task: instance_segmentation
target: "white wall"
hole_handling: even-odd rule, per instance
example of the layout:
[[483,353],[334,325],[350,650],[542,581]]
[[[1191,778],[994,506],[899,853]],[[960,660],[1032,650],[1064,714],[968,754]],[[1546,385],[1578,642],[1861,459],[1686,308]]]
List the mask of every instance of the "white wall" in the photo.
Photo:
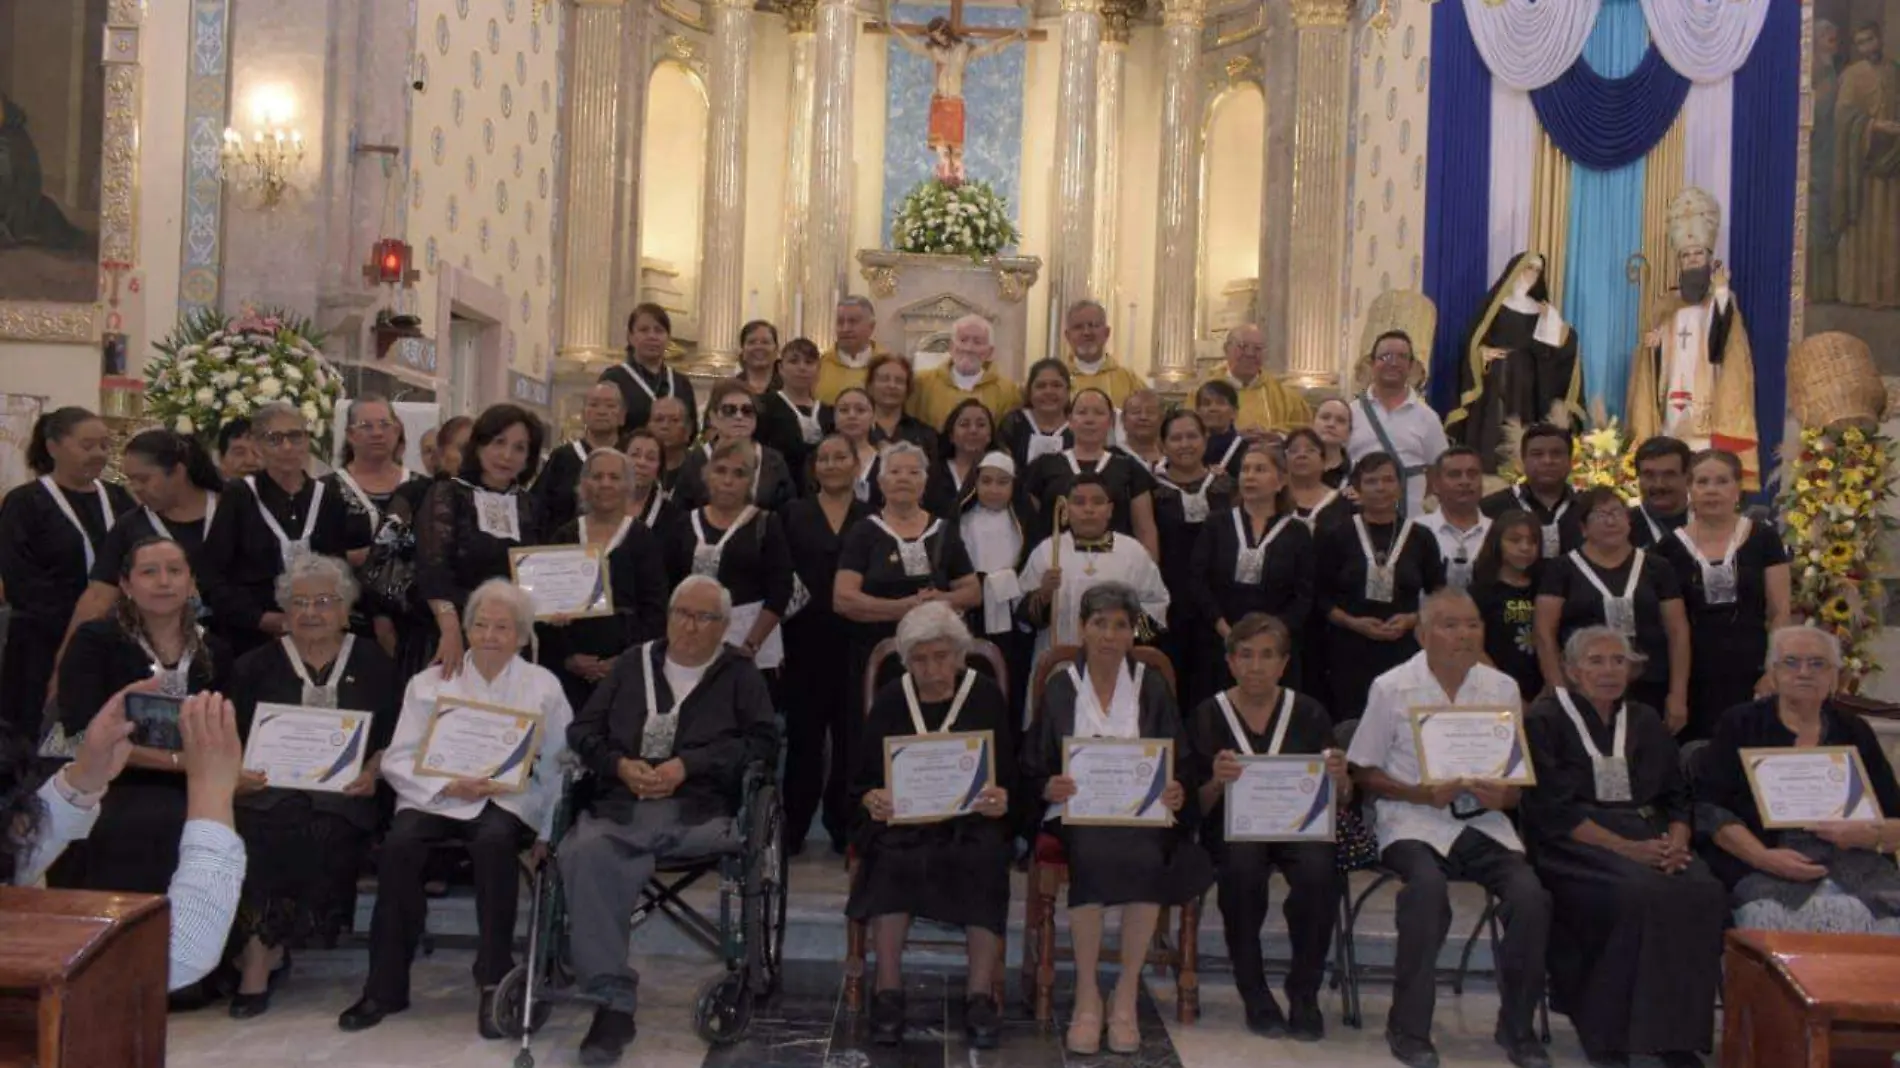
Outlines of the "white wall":
[[708,101],[696,75],[679,62],[667,61],[656,65],[648,85],[646,129],[642,139],[640,228],[642,257],[667,261],[689,281],[689,294],[697,291],[701,244]]
[[1224,287],[1238,280],[1256,278],[1258,273],[1265,156],[1263,144],[1267,120],[1265,98],[1257,85],[1244,82],[1222,91],[1209,102],[1203,156],[1201,272],[1197,329],[1206,338],[1221,304]]

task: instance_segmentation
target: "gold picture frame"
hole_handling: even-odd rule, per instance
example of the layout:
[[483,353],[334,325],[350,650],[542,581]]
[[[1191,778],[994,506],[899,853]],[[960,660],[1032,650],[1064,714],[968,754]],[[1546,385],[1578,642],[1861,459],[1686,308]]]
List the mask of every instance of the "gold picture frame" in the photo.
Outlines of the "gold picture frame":
[[893,812],[887,824],[894,826],[930,824],[961,817],[957,814],[926,814],[919,816],[902,816],[897,813],[897,800],[892,784],[894,780],[894,751],[897,746],[920,743],[961,743],[967,746],[972,742],[978,743],[979,751],[984,754],[986,777],[982,789],[993,788],[997,783],[996,751],[994,734],[991,730],[941,732],[885,737],[883,747],[883,765],[885,789],[892,792]]
[[[1075,737],[1063,738],[1061,747],[1062,759],[1061,774],[1069,777],[1071,750],[1077,745],[1143,747],[1149,751],[1144,755],[1161,760],[1158,771],[1162,782],[1174,782],[1176,761],[1175,747],[1172,739]],[[1072,815],[1065,802],[1061,821],[1068,826],[1093,826],[1155,828],[1175,826],[1175,815],[1163,808],[1166,820],[1145,819],[1137,817],[1081,816]],[[1154,794],[1154,804],[1161,805],[1161,793]]]
[[[596,598],[590,602],[594,607],[587,611],[570,615],[569,619],[599,618],[613,615],[614,609],[609,554],[600,547],[572,543],[561,545],[518,546],[509,549],[510,582],[520,586],[519,561],[524,558],[551,552],[580,552],[597,560],[599,569],[597,587],[599,592]],[[545,621],[553,617],[536,615],[537,621]]]
[[[1850,788],[1857,782],[1863,798],[1873,815],[1856,819],[1844,812],[1825,822],[1861,822],[1884,819],[1878,798],[1873,792],[1866,767],[1857,748],[1849,746],[1784,747],[1740,748],[1739,756],[1748,786],[1764,829],[1772,830],[1811,828],[1818,821],[1796,820],[1769,820],[1757,776],[1757,768],[1762,762],[1779,757],[1799,756],[1804,757],[1828,756],[1845,759],[1845,774],[1854,777],[1843,784]],[[1848,806],[1853,806],[1855,800],[1851,792],[1848,797]]]
[[[418,777],[452,779],[462,777],[429,768],[426,759],[434,741],[437,728],[445,712],[457,709],[466,709],[515,718],[522,721],[522,730],[527,733],[528,745],[524,756],[514,764],[522,769],[518,783],[503,782],[512,794],[525,792],[532,780],[534,768],[544,741],[545,727],[543,716],[539,713],[480,702],[459,699],[447,695],[437,697],[426,732],[416,751],[414,774]],[[488,779],[496,781],[491,774]]]
[[1506,762],[1506,777],[1484,780],[1522,787],[1535,786],[1537,781],[1528,742],[1524,734],[1522,717],[1508,706],[1441,706],[1415,707],[1408,711],[1419,770],[1419,784],[1427,786],[1446,784],[1459,781],[1458,777],[1446,779],[1433,776],[1427,766],[1423,736],[1423,723],[1434,716],[1447,715],[1478,717],[1493,717],[1510,727],[1516,739],[1517,759],[1524,769],[1520,775],[1508,775],[1513,763]]

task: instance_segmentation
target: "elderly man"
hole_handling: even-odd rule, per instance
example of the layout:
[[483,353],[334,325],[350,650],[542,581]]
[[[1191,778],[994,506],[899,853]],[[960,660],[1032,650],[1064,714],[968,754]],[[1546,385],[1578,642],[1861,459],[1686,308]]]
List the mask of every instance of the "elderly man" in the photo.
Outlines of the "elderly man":
[[1256,324],[1246,324],[1230,330],[1221,347],[1226,361],[1226,372],[1221,377],[1234,386],[1240,399],[1234,425],[1250,442],[1259,443],[1271,431],[1282,433],[1311,423],[1313,412],[1303,396],[1263,370],[1265,350],[1264,334]]
[[873,340],[876,324],[876,313],[873,303],[863,296],[847,295],[838,301],[835,322],[836,346],[821,356],[815,394],[824,405],[831,405],[846,388],[865,386],[868,366],[873,359],[882,353]]
[[1424,599],[1418,630],[1423,651],[1375,680],[1347,756],[1359,788],[1372,799],[1382,862],[1405,882],[1398,898],[1394,997],[1385,1035],[1393,1057],[1412,1068],[1435,1068],[1440,1059],[1429,1037],[1436,993],[1436,962],[1452,920],[1447,884],[1453,880],[1478,882],[1499,898],[1506,929],[1498,960],[1501,1006],[1495,1036],[1511,1063],[1523,1068],[1545,1068],[1550,1062],[1532,1027],[1545,979],[1545,945],[1550,922],[1550,898],[1524,856],[1522,844],[1506,812],[1518,803],[1519,788],[1495,781],[1461,780],[1424,786],[1411,720],[1414,711],[1432,708],[1504,708],[1521,717],[1520,689],[1510,676],[1482,664],[1483,629],[1477,607],[1465,591],[1447,588]]
[[729,593],[712,577],[694,574],[679,584],[671,599],[666,637],[623,654],[569,729],[569,744],[600,783],[598,800],[562,841],[559,857],[571,921],[571,953],[580,989],[600,1005],[579,1050],[582,1065],[613,1064],[634,1037],[638,977],[627,964],[633,905],[660,861],[707,856],[739,847],[733,819],[740,803],[744,770],[753,761],[773,761],[777,743],[773,706],[763,677],[750,660],[721,644],[732,608]]
[[533,492],[542,505],[546,529],[553,532],[573,520],[578,512],[578,484],[586,457],[596,449],[619,449],[625,409],[622,393],[614,383],[601,380],[585,393],[582,415],[583,432],[581,437],[558,447],[549,455],[534,485]]
[[1147,383],[1139,374],[1118,364],[1107,354],[1106,347],[1111,334],[1106,307],[1092,299],[1084,299],[1071,304],[1064,317],[1063,337],[1069,349],[1067,364],[1071,372],[1071,395],[1092,388],[1102,390],[1109,398],[1118,412],[1130,395],[1146,387]]
[[1354,419],[1347,449],[1354,463],[1369,453],[1381,451],[1392,454],[1399,463],[1407,490],[1401,501],[1401,518],[1422,516],[1429,467],[1450,444],[1439,418],[1410,384],[1416,365],[1412,340],[1402,331],[1392,330],[1379,335],[1369,356],[1373,384],[1354,401]]
[[932,429],[941,428],[959,403],[970,398],[980,400],[996,421],[1021,406],[1021,392],[1014,380],[996,373],[989,365],[995,351],[991,322],[982,316],[973,314],[958,319],[951,328],[950,362],[917,375],[907,406],[908,413]]

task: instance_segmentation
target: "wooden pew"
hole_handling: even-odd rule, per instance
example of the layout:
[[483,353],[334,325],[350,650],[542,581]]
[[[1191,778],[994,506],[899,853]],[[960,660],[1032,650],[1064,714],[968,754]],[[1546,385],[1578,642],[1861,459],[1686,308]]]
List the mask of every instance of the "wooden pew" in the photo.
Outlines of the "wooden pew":
[[1890,1055],[1900,1047],[1900,938],[1868,935],[1838,935],[1732,929],[1726,936],[1722,1068],[1821,1068],[1888,1064]]
[[165,897],[0,887],[0,1065],[36,1065],[40,1068],[159,1068],[165,1063],[166,999],[169,963],[169,905]]

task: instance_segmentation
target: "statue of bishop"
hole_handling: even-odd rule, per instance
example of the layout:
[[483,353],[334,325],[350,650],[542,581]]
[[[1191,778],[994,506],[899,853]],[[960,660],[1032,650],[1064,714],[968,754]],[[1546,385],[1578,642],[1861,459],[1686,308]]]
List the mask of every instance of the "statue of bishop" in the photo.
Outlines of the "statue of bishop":
[[1631,366],[1627,398],[1628,426],[1636,441],[1661,434],[1684,440],[1692,449],[1717,448],[1735,453],[1742,461],[1745,491],[1758,490],[1760,469],[1751,348],[1741,312],[1730,287],[1727,269],[1712,257],[1721,221],[1721,207],[1707,191],[1688,186],[1669,203],[1667,236],[1677,258],[1678,284],[1645,321],[1654,324],[1640,341]]

